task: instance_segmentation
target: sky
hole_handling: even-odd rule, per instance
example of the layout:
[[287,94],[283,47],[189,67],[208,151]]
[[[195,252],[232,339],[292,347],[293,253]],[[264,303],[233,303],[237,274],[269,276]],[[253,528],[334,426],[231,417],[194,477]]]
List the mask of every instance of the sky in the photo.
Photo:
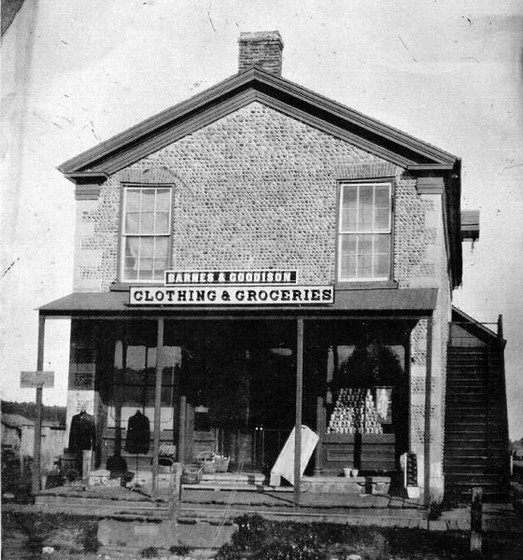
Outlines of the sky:
[[[462,209],[480,209],[481,232],[479,242],[464,244],[464,284],[454,292],[453,304],[481,322],[494,322],[503,314],[510,434],[512,439],[523,437],[523,372],[519,371],[523,349],[523,226],[523,4],[518,0],[394,0],[292,0],[28,0],[2,39],[0,156],[2,184],[0,193],[1,215],[0,353],[1,397],[8,400],[34,400],[34,391],[19,388],[20,371],[36,368],[37,307],[72,292],[75,210],[74,187],[55,169],[61,163],[134,124],[200,92],[237,72],[239,34],[243,31],[279,30],[285,43],[282,76],[463,158]],[[44,390],[44,404],[66,404],[69,321],[47,320],[44,368],[55,371],[55,388]]]

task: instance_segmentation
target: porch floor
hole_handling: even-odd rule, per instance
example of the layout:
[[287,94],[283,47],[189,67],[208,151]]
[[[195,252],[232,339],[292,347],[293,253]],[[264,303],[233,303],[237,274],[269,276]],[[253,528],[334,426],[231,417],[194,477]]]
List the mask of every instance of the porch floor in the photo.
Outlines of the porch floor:
[[[44,490],[35,496],[35,505],[2,504],[2,511],[12,511],[26,510],[79,515],[135,521],[167,521],[172,518],[179,524],[205,524],[219,526],[230,525],[236,517],[246,514],[260,514],[268,519],[336,523],[364,526],[420,528],[435,531],[470,531],[470,507],[464,506],[447,511],[437,520],[428,520],[426,508],[411,500],[387,496],[363,495],[325,495],[314,493],[300,495],[300,507],[294,507],[292,491],[267,490],[262,492],[256,489],[238,492],[227,490],[208,490],[203,487],[199,490],[183,488],[181,501],[170,511],[166,495],[155,501],[143,493],[129,490],[122,487],[88,489],[81,491],[63,487]],[[516,516],[511,504],[484,504],[484,531],[494,531],[523,532],[523,518]]]
[[[333,483],[329,477],[303,477],[299,506],[294,505],[294,488],[290,486],[274,488],[266,485],[262,473],[225,473],[205,475],[199,484],[191,485],[182,484],[178,501],[172,501],[172,488],[169,475],[163,472],[159,480],[159,490],[156,499],[151,498],[150,478],[144,473],[139,478],[144,481],[142,485],[128,488],[121,486],[73,486],[52,488],[38,492],[32,511],[59,512],[138,522],[149,521],[218,526],[231,525],[236,517],[246,514],[259,514],[269,519],[351,524],[368,526],[420,528],[438,531],[454,530],[465,531],[470,529],[470,507],[462,507],[447,511],[437,520],[427,520],[427,509],[416,500],[390,494],[346,492],[343,477],[338,477],[340,492],[307,491],[307,479],[317,481],[323,479],[328,484]],[[523,519],[516,517],[511,504],[484,504],[484,529],[490,531],[510,531],[523,532]]]
[[[47,511],[54,510],[82,511],[91,515],[132,519],[164,519],[174,516],[181,522],[230,522],[237,516],[248,513],[259,513],[273,517],[289,518],[304,517],[321,520],[328,518],[346,517],[349,511],[362,514],[380,516],[387,510],[392,511],[395,518],[404,517],[408,526],[424,516],[425,510],[417,501],[385,494],[361,494],[357,481],[365,479],[354,479],[355,490],[347,491],[346,480],[338,476],[339,491],[332,492],[332,480],[327,477],[304,477],[299,508],[294,505],[294,490],[292,486],[271,487],[265,484],[265,477],[260,473],[234,473],[204,474],[201,482],[197,484],[182,484],[179,499],[175,506],[169,503],[173,490],[165,473],[160,479],[156,499],[151,498],[151,485],[145,472],[136,477],[142,481],[141,486],[77,486],[57,487],[41,491],[35,498],[35,506],[45,506]],[[323,480],[331,489],[327,492],[322,492],[307,486],[307,480],[314,480],[314,485]]]

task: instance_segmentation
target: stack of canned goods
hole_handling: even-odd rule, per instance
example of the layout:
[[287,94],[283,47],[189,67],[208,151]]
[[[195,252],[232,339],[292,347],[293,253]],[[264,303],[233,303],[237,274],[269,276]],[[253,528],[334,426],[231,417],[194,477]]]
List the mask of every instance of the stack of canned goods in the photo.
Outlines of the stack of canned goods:
[[365,434],[374,433],[383,433],[381,424],[378,420],[378,416],[374,399],[370,390],[361,388],[341,388],[338,395],[335,406],[328,425],[327,433],[350,434],[354,434],[361,433]]

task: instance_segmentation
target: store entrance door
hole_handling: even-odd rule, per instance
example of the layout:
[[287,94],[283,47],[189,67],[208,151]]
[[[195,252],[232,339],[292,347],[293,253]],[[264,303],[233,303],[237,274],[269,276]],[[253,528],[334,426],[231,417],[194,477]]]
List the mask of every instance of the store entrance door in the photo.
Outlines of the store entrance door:
[[180,347],[178,364],[179,394],[186,402],[185,415],[180,415],[181,442],[185,441],[185,461],[196,461],[212,451],[229,459],[229,470],[246,471],[270,470],[294,424],[295,414],[295,325],[290,321],[208,321],[202,322],[166,323],[165,346]]

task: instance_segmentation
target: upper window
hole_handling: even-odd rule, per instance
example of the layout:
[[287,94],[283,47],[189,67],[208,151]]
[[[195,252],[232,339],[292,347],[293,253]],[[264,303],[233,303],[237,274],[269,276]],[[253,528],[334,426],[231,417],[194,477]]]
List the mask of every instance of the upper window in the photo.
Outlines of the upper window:
[[163,187],[126,187],[124,191],[122,235],[122,281],[163,281],[165,271],[168,267],[171,244],[171,189]]
[[342,184],[340,189],[338,231],[338,281],[361,281],[390,280],[391,261],[391,184],[383,182],[377,183]]

